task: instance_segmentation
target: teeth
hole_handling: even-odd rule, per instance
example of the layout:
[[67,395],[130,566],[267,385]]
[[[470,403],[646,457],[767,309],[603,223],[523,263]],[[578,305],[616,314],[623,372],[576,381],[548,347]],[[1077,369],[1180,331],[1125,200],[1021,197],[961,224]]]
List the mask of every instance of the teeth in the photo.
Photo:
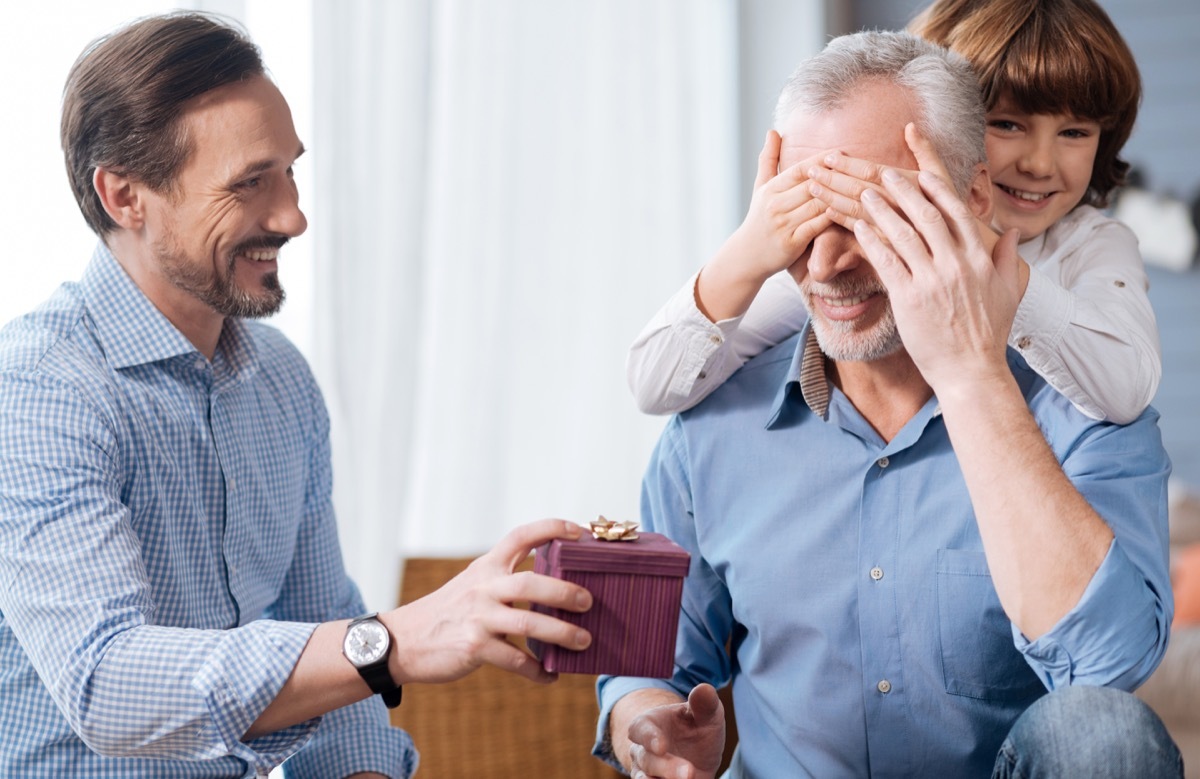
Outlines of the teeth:
[[832,307],[849,307],[863,302],[869,298],[870,294],[864,294],[849,298],[822,298],[825,303]]
[[273,261],[277,259],[279,253],[278,249],[261,249],[245,252],[242,256],[254,261]]
[[1009,194],[1020,199],[1033,202],[1039,202],[1050,196],[1048,194],[1028,192],[1011,188],[1006,186],[1000,185],[1003,190]]

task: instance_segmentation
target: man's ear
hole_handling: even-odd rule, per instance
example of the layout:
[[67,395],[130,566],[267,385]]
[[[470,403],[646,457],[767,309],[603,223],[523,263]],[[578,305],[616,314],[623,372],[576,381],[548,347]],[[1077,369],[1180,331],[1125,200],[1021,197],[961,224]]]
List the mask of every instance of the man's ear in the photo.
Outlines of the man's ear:
[[140,228],[144,222],[146,202],[142,185],[123,175],[106,168],[97,166],[93,176],[93,186],[107,214],[119,227],[132,230]]
[[991,222],[994,205],[994,195],[989,173],[985,164],[977,163],[967,196],[967,203],[973,214],[979,219],[987,223]]

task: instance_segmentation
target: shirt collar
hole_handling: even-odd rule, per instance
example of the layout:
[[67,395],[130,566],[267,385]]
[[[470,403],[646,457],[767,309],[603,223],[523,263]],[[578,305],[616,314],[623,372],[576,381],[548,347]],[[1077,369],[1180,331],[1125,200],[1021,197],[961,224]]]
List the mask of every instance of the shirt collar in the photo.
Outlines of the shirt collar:
[[826,417],[830,401],[830,386],[827,376],[827,359],[820,347],[814,329],[809,326],[802,342],[804,347],[798,351],[801,360],[798,381],[805,402],[818,416]]
[[783,384],[780,388],[772,405],[770,419],[766,427],[771,427],[782,418],[789,397],[797,388],[806,405],[819,417],[826,418],[829,408],[831,393],[826,371],[826,357],[821,350],[810,321],[802,329],[797,342],[797,347]]
[[[98,339],[113,367],[119,369],[166,360],[180,356],[197,354],[198,350],[154,305],[125,271],[104,243],[99,242],[80,282],[80,286],[90,316],[95,323]],[[218,344],[219,359],[233,375],[249,375],[256,363],[256,350],[244,322],[236,318],[226,318]]]
[[257,369],[257,347],[246,322],[240,318],[226,317],[214,357],[214,368],[219,382],[218,386],[229,386],[237,384],[253,376]]
[[[827,375],[827,358],[820,347],[813,327],[808,321],[800,333],[790,367],[771,407],[771,416],[766,425],[768,429],[786,425],[789,418],[789,408],[800,408],[793,395],[798,391],[808,409],[823,420],[829,421],[833,396],[832,386]],[[925,405],[887,446],[897,451],[911,444],[932,420],[941,417],[941,408],[936,396],[931,396]],[[839,407],[843,411],[854,408],[844,396],[839,396],[844,405]],[[840,424],[846,424],[844,416],[839,414]]]

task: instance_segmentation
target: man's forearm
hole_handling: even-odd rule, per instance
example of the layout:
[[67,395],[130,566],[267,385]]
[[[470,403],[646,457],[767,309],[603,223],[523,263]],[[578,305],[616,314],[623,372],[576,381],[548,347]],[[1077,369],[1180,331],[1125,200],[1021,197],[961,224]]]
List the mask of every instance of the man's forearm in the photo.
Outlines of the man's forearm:
[[341,643],[348,620],[320,624],[315,628],[294,669],[277,696],[252,725],[242,739],[248,741],[266,734],[280,730],[370,697],[371,690],[341,653]]
[[1006,373],[995,379],[938,393],[947,429],[968,488],[996,591],[1008,616],[1031,642],[1052,628],[1077,603],[1104,559],[1114,534],[1068,479],[1030,412],[1011,374]]

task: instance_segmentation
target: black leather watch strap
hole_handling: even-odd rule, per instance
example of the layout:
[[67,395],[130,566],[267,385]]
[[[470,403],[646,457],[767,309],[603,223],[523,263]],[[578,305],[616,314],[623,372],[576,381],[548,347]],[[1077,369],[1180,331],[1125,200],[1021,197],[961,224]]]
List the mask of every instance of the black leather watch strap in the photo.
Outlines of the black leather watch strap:
[[[395,683],[388,669],[388,658],[390,654],[393,642],[389,632],[388,637],[388,650],[380,661],[364,667],[356,667],[359,674],[367,684],[374,694],[379,694],[388,708],[394,708],[400,705],[402,698],[402,686]],[[387,632],[386,626],[379,620],[376,613],[371,613],[353,619],[348,627],[348,631],[360,622],[375,621]]]
[[389,672],[386,663],[359,669],[361,675],[373,692],[380,695],[388,708],[394,708],[400,705],[402,698],[402,686],[395,684]]

